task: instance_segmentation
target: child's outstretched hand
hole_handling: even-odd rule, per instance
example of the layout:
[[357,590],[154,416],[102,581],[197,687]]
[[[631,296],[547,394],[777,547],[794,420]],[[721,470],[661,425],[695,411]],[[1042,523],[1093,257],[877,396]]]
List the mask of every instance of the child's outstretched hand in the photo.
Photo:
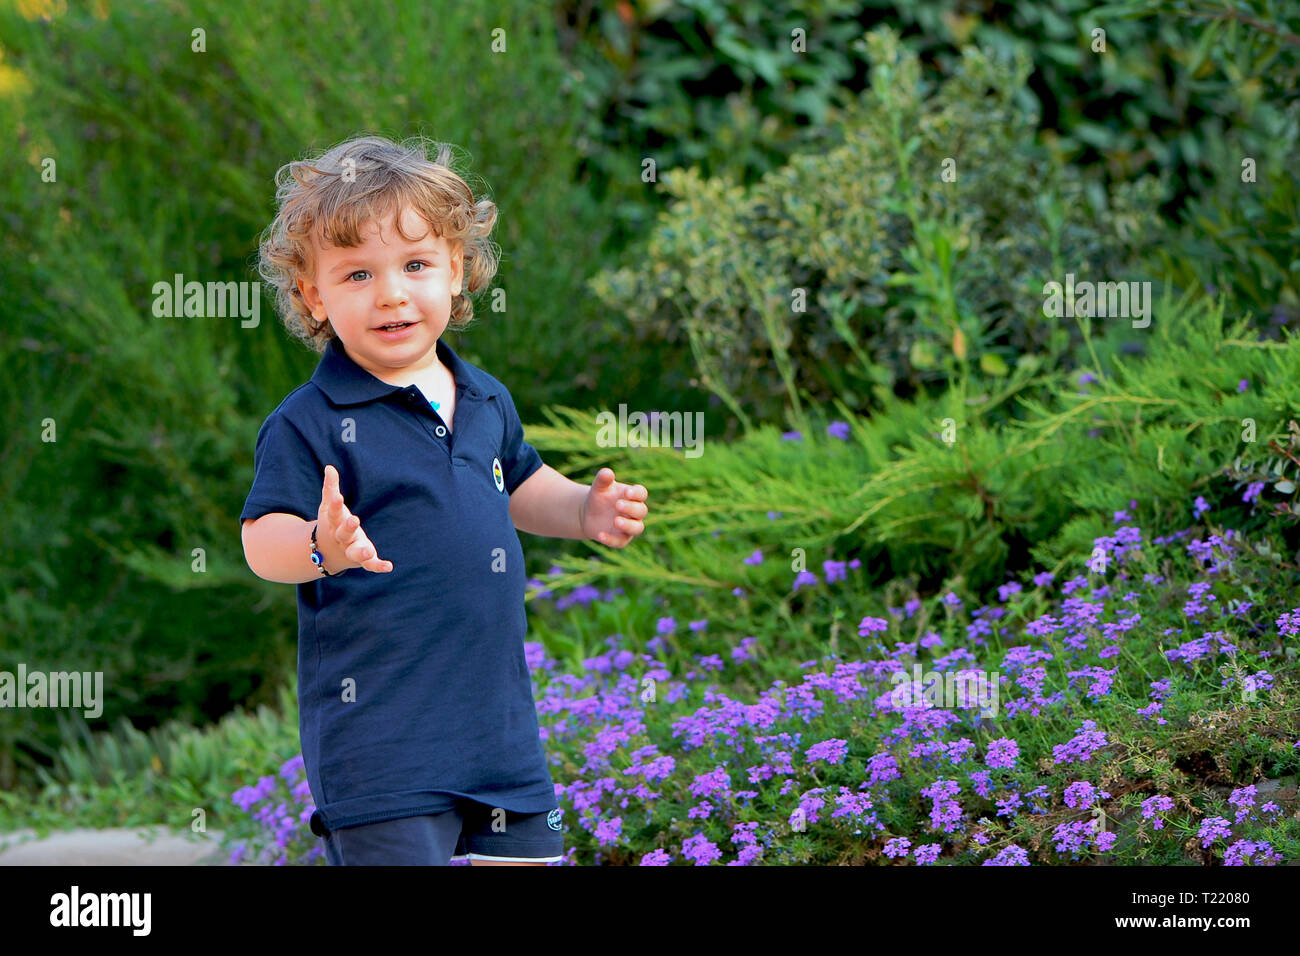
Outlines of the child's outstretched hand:
[[616,548],[622,548],[645,530],[642,520],[648,513],[646,502],[649,493],[644,486],[616,482],[613,469],[603,467],[598,473],[583,505],[581,519],[581,528],[585,537]]
[[349,511],[339,490],[339,475],[334,466],[328,464],[325,468],[321,502],[318,510],[317,547],[323,558],[326,571],[332,574],[351,568],[360,567],[379,573],[393,571],[392,563],[379,558],[375,548],[361,528],[359,518]]

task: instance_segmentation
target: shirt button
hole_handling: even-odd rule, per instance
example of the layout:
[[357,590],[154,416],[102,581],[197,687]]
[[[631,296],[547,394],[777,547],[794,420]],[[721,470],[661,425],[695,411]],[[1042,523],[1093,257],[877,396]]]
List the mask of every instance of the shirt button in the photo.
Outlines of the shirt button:
[[438,437],[442,437],[446,435],[446,429],[443,425],[439,425],[435,427],[435,432]]

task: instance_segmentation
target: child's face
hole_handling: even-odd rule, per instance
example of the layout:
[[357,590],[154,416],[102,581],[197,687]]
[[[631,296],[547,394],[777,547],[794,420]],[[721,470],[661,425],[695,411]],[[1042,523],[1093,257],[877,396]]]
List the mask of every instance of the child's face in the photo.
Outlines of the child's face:
[[[376,223],[370,223],[362,233],[363,244],[349,248],[324,245],[314,236],[315,276],[299,276],[296,282],[315,320],[328,320],[352,360],[378,377],[426,368],[437,362],[435,344],[448,325],[452,297],[461,291],[463,262],[460,247],[436,236],[413,208],[403,209],[402,229],[409,235],[423,235],[411,244],[395,231],[391,217],[382,232]],[[381,326],[402,322],[413,323],[397,333],[379,331]]]

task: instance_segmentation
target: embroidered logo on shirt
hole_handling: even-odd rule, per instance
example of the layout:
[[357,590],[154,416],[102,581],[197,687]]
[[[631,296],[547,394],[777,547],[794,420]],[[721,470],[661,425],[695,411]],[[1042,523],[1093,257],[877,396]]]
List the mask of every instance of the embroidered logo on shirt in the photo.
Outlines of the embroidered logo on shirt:
[[562,812],[561,808],[556,808],[548,813],[547,820],[548,826],[553,830],[559,831],[561,829],[560,820]]
[[498,491],[504,491],[504,479],[501,464],[498,458],[494,458],[493,463],[493,478]]

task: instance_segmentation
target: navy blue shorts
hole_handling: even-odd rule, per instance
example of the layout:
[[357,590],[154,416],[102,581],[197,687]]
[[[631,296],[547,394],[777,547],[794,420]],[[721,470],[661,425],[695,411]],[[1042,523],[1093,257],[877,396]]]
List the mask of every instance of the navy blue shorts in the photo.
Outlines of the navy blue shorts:
[[329,865],[396,866],[428,865],[443,866],[459,860],[548,863],[561,861],[564,849],[559,809],[534,813],[518,813],[463,799],[452,809],[436,814],[405,817],[328,831],[324,836],[326,856]]

